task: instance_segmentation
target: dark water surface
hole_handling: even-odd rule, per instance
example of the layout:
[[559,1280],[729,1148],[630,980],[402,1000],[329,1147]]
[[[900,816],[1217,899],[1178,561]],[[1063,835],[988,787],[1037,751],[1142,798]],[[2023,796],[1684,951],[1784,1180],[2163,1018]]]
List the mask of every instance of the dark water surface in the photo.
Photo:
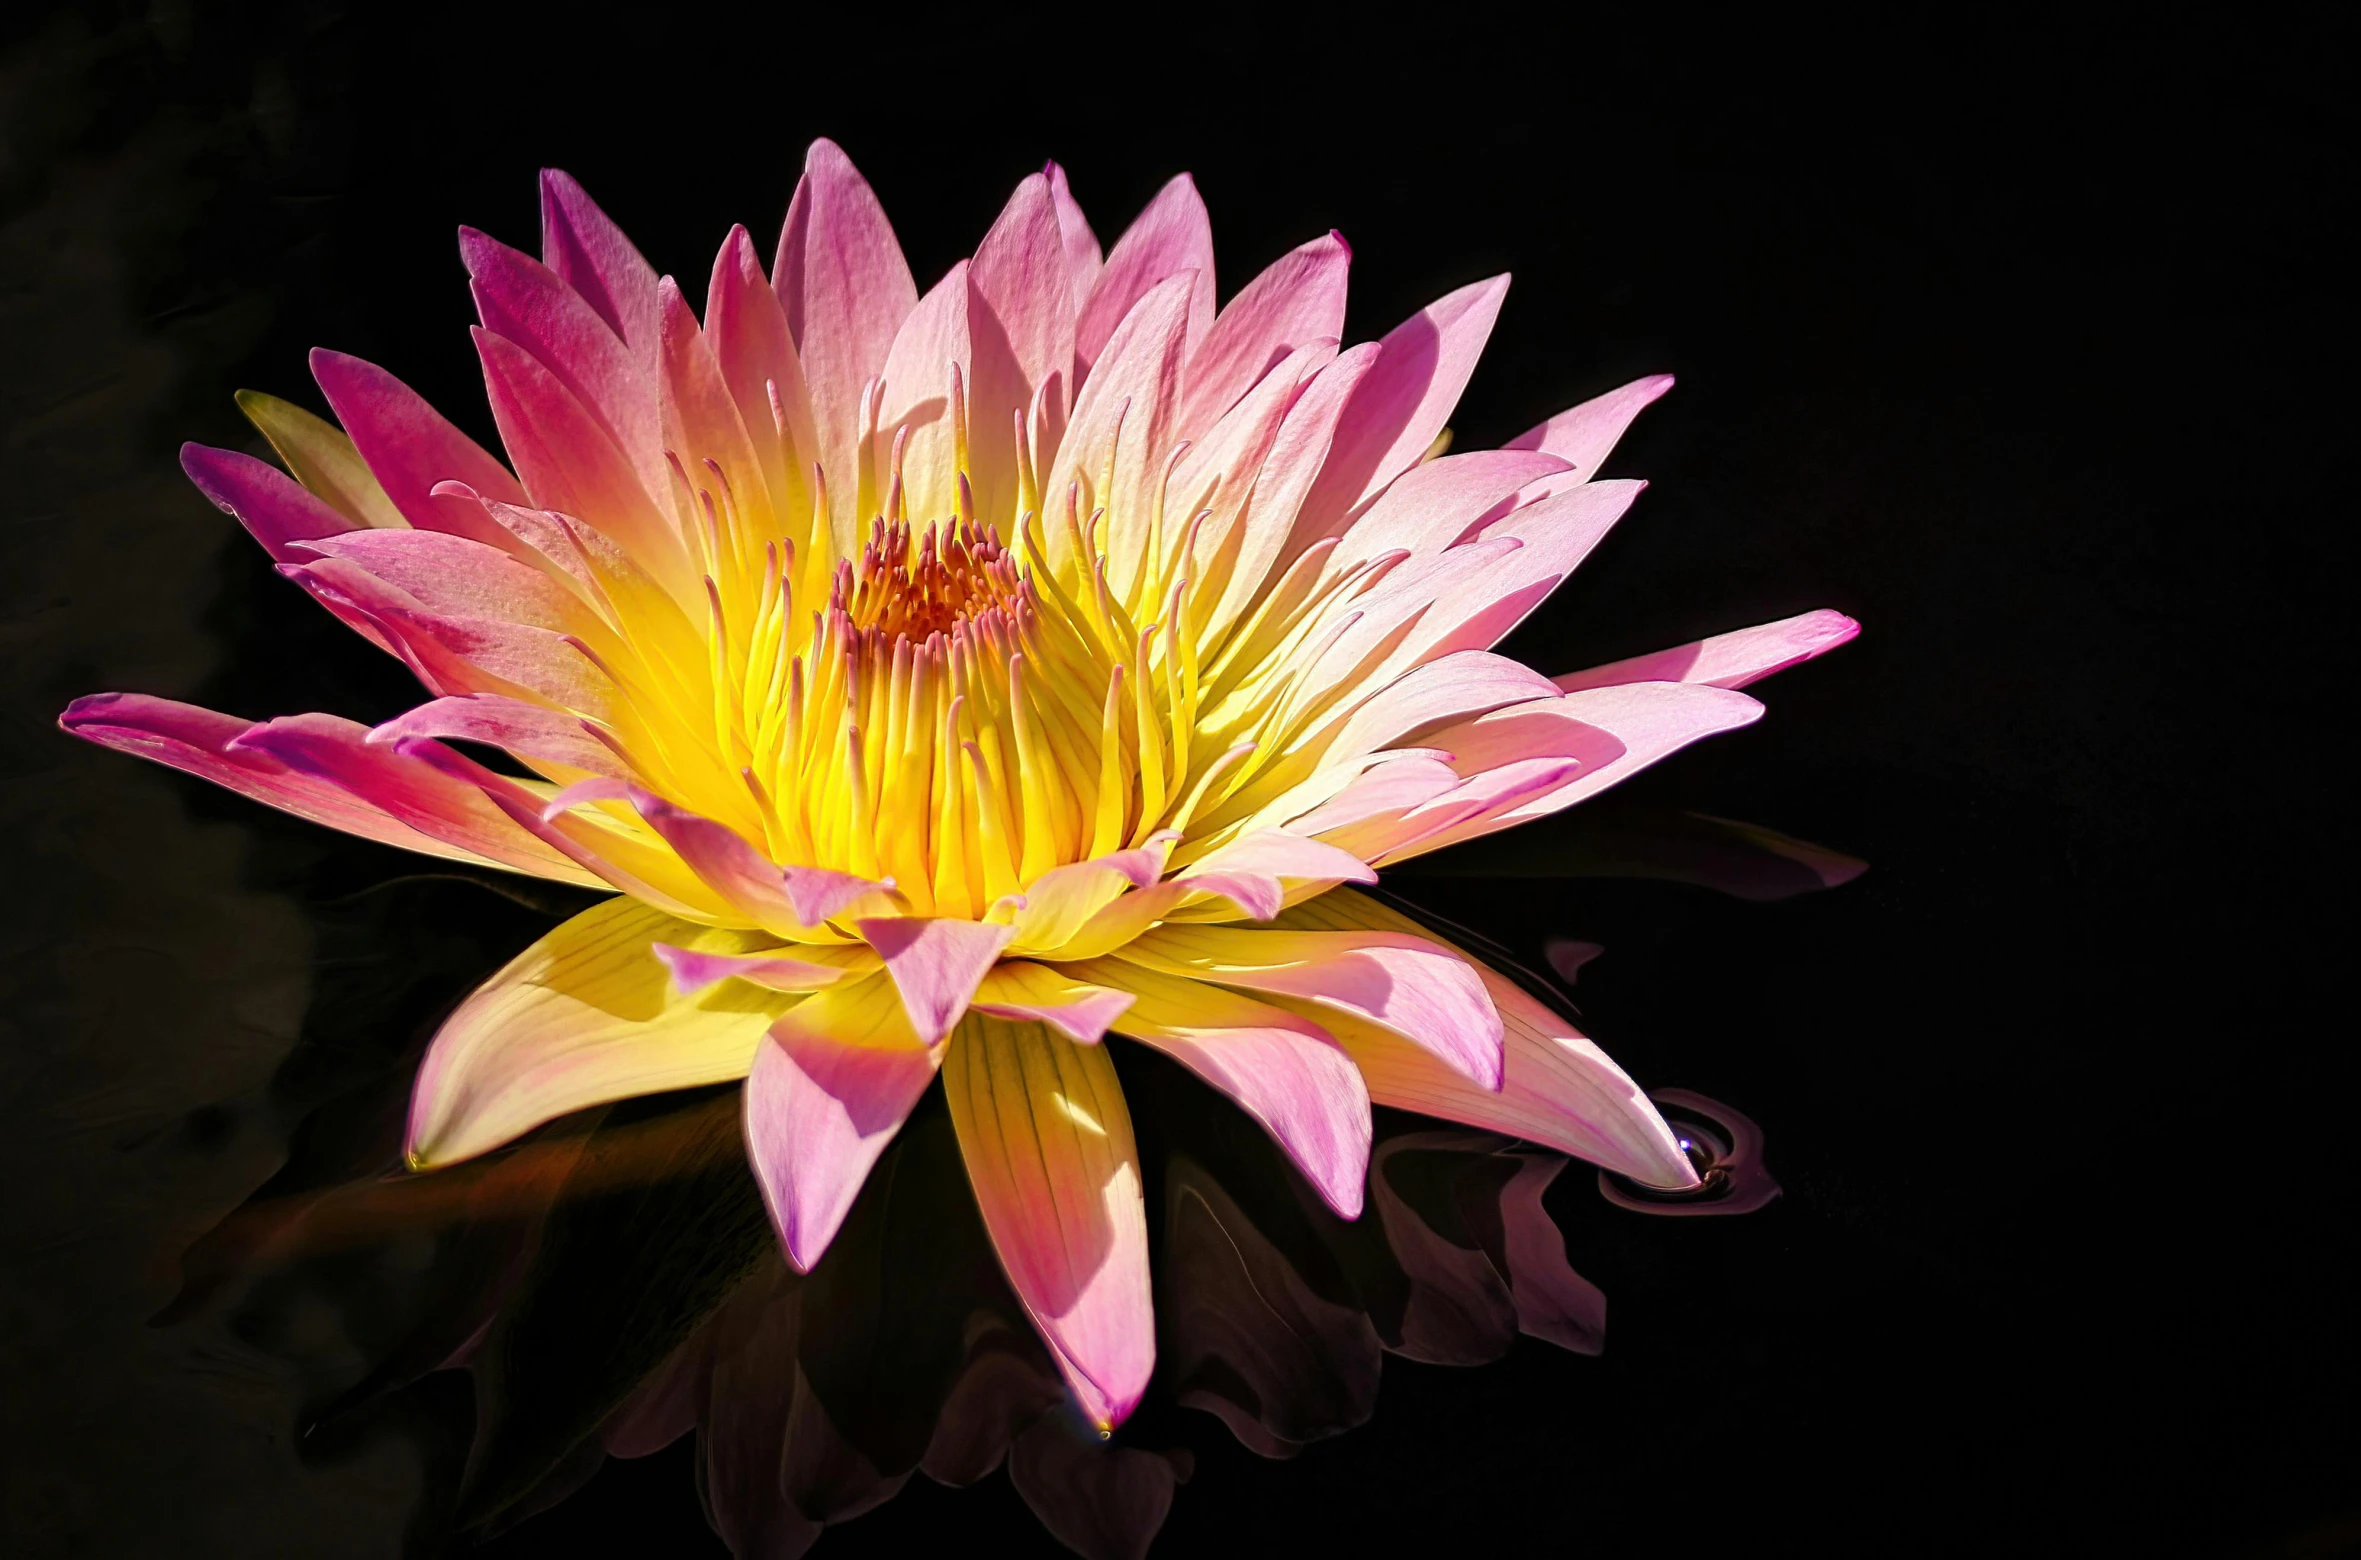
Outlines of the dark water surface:
[[[465,1549],[458,1487],[477,1410],[456,1372],[320,1416],[466,1322],[486,1270],[533,1241],[553,1274],[506,1332],[506,1456],[632,1357],[614,1293],[735,1281],[648,1245],[694,1211],[726,1254],[743,1173],[698,1157],[700,1096],[608,1119],[662,1145],[663,1187],[580,1196],[531,1232],[434,1208],[338,1203],[339,1236],[257,1261],[233,1213],[379,1173],[419,1048],[449,1005],[580,899],[441,871],[61,737],[53,718],[74,694],[133,688],[256,717],[318,708],[378,720],[415,701],[406,675],[301,598],[175,468],[182,438],[255,449],[229,398],[247,385],[313,404],[302,353],[320,343],[386,363],[488,442],[453,226],[530,239],[536,167],[568,167],[666,270],[697,278],[732,220],[769,239],[811,136],[839,138],[881,192],[923,282],[971,247],[1015,180],[1054,154],[1107,240],[1171,171],[1193,169],[1214,215],[1224,289],[1331,224],[1355,245],[1352,335],[1370,338],[1445,288],[1506,267],[1517,285],[1455,426],[1476,449],[1644,371],[1681,376],[1611,464],[1656,485],[1509,651],[1552,673],[1823,605],[1864,621],[1860,642],[1763,685],[1765,721],[1677,757],[1596,809],[1425,864],[1387,886],[1545,970],[1552,938],[1603,945],[1575,987],[1584,1025],[1648,1087],[1693,1089],[1759,1122],[1783,1197],[1743,1218],[1659,1218],[1610,1204],[1580,1165],[1535,1192],[1604,1313],[1561,1316],[1558,1345],[1502,1328],[1486,1279],[1418,1278],[1404,1251],[1500,1254],[1527,1159],[1392,1118],[1399,1240],[1318,1231],[1202,1089],[1134,1048],[1119,1057],[1147,1153],[1167,1329],[1281,1293],[1320,1367],[1243,1411],[1235,1364],[1164,1383],[1117,1443],[1135,1458],[1109,1495],[1046,1428],[972,1489],[925,1478],[821,1539],[822,1554],[900,1554],[947,1542],[1048,1551],[1039,1508],[1104,1516],[1170,1497],[1156,1553],[2338,1554],[2358,1551],[2349,1018],[2324,1003],[2347,955],[2350,785],[2338,784],[2351,535],[2348,292],[2328,240],[2350,220],[2351,38],[2239,29],[1925,36],[1484,24],[1455,12],[1348,44],[1253,13],[1161,19],[1138,50],[1029,12],[802,33],[674,8],[623,25],[160,2],[15,12],[0,27],[0,554],[8,1000],[0,1009],[0,1549],[35,1555],[370,1555]],[[890,1349],[873,1332],[892,1307],[824,1270],[799,1291],[740,1284],[733,1361],[799,1354],[853,1439],[910,1448],[935,1421],[912,1362],[992,1348],[919,1306]],[[491,1554],[718,1553],[691,1438],[647,1458],[569,1464],[578,1491],[489,1540]],[[1749,820],[1872,863],[1835,891],[1747,898],[1677,880],[1568,874],[1683,810]],[[941,1308],[979,1278],[940,1120],[922,1113],[899,1154],[903,1203],[948,1209],[923,1242],[871,1195],[872,1269]],[[833,1463],[807,1483],[850,1512],[876,1491]],[[1164,1360],[1231,1360],[1211,1334],[1167,1334]]]

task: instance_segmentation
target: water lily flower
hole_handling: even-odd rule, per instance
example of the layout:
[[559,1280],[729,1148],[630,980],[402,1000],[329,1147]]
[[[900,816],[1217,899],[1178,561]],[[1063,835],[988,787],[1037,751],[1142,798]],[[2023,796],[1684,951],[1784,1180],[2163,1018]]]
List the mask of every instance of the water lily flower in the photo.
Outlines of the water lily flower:
[[[413,671],[433,698],[374,730],[322,713],[252,722],[136,693],[77,700],[63,726],[334,827],[429,854],[620,893],[554,929],[466,1000],[436,1034],[415,1083],[407,1156],[421,1170],[483,1154],[558,1116],[622,1097],[742,1078],[747,1151],[790,1262],[818,1262],[881,1150],[938,1073],[995,1249],[1081,1405],[1104,1428],[1135,1406],[1154,1360],[1145,1218],[1131,1124],[1102,1037],[1120,1034],[1177,1059],[1257,1119],[1339,1215],[1361,1212],[1375,1100],[1536,1142],[1663,1188],[1694,1174],[1641,1090],[1589,1040],[1510,981],[1352,886],[1392,863],[1570,807],[1683,746],[1760,714],[1741,686],[1850,638],[1851,620],[1822,611],[1553,680],[1491,652],[1632,505],[1642,483],[1593,477],[1620,434],[1672,381],[1651,377],[1560,413],[1502,449],[1445,455],[1446,423],[1502,306],[1506,276],[1459,288],[1372,343],[1341,347],[1349,250],[1333,233],[1286,253],[1219,307],[1207,213],[1188,178],[1175,178],[1105,253],[1055,164],[1022,182],[975,252],[920,296],[878,200],[840,149],[814,144],[768,273],[743,227],[722,243],[698,314],[567,175],[543,175],[541,259],[463,230],[484,379],[506,462],[478,446],[383,368],[323,350],[311,362],[341,429],[280,399],[241,397],[286,466],[191,445],[184,467],[304,591]],[[480,764],[452,742],[504,749],[532,779]]]

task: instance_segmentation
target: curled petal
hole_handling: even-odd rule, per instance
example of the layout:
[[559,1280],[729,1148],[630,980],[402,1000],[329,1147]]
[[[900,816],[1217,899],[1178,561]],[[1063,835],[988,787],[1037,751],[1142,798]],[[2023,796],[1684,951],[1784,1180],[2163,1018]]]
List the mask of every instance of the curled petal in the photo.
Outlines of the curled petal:
[[1078,1045],[1040,1024],[1018,1024],[974,1014],[951,1037],[944,1066],[946,1098],[985,1224],[1011,1285],[1054,1354],[1083,1411],[1101,1430],[1111,1430],[1135,1408],[1154,1367],[1154,1333],[1139,1162],[1126,1106],[1105,1047]]
[[743,983],[729,983],[689,998],[677,993],[651,945],[660,940],[699,952],[736,953],[749,949],[755,936],[682,922],[626,897],[598,905],[557,927],[475,991],[443,1025],[431,1043],[415,1084],[407,1133],[408,1162],[423,1170],[476,1156],[560,1115],[602,1102],[738,1078],[746,1074],[763,1033],[792,998]]

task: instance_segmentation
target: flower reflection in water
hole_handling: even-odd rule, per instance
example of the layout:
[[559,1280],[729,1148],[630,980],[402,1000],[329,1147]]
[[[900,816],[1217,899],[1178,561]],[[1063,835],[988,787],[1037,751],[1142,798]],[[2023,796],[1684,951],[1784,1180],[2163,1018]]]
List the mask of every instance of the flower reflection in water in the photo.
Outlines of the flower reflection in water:
[[[1161,1415],[1105,1437],[1086,1421],[1001,1271],[966,1178],[949,1109],[934,1091],[882,1159],[826,1258],[802,1276],[783,1263],[744,1153],[738,1085],[632,1100],[562,1118],[504,1152],[427,1175],[394,1173],[404,1075],[392,1069],[369,1097],[338,1100],[318,1131],[298,1126],[291,1169],[188,1251],[183,1292],[160,1322],[228,1304],[239,1332],[299,1356],[300,1314],[325,1297],[367,1360],[307,1363],[342,1390],[323,1392],[311,1428],[330,1437],[359,1410],[454,1369],[471,1377],[474,1421],[451,1426],[466,1449],[454,1510],[430,1503],[421,1523],[493,1534],[565,1500],[611,1459],[649,1456],[691,1435],[708,1520],[734,1554],[800,1555],[829,1527],[875,1509],[920,1475],[947,1486],[970,1486],[1000,1470],[1056,1539],[1089,1557],[1144,1553],[1194,1466]],[[1574,1268],[1544,1194],[1578,1194],[1565,1157],[1487,1132],[1381,1117],[1363,1218],[1342,1220],[1249,1118],[1176,1067],[1142,1056],[1126,1067],[1160,1243],[1157,1388],[1166,1402],[1215,1416],[1251,1452],[1284,1459],[1371,1418],[1385,1353],[1433,1364],[1475,1366],[1506,1356],[1522,1334],[1585,1355],[1603,1348],[1607,1297]],[[1861,864],[1763,831],[1625,808],[1604,810],[1570,851],[1522,856],[1525,871],[1672,877],[1750,898],[1770,898],[1849,880]],[[1654,1095],[1698,1167],[1700,1190],[1671,1198],[1601,1173],[1606,1200],[1639,1213],[1743,1214],[1777,1196],[1753,1122],[1704,1096],[1669,1088]],[[1537,991],[1563,993],[1599,948],[1552,937],[1542,946],[1556,985],[1487,945],[1484,956]],[[332,1166],[303,1166],[305,1143],[331,1144]],[[358,1145],[351,1123],[378,1119],[383,1142]]]

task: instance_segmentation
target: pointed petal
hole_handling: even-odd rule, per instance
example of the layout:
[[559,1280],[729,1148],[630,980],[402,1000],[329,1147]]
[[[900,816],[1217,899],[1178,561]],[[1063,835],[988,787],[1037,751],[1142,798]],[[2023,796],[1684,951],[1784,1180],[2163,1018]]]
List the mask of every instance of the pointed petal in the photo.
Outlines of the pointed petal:
[[1075,403],[1076,306],[1070,284],[1070,264],[1056,204],[1047,179],[1037,175],[1022,181],[977,250],[969,278],[973,301],[974,368],[970,379],[970,468],[979,513],[1013,513],[1017,490],[1015,453],[1007,434],[1017,414],[1029,411],[1039,394],[1048,438],[1057,437]]
[[1840,612],[1823,609],[1766,624],[1715,636],[1687,645],[1557,677],[1554,684],[1566,692],[1640,682],[1694,683],[1735,690],[1847,643],[1859,634],[1860,624]]
[[1134,1000],[1127,994],[1079,981],[1058,968],[1022,961],[1008,961],[994,966],[980,981],[971,1007],[975,1011],[1006,1020],[1047,1023],[1078,1043],[1097,1044],[1111,1025]]
[[835,918],[874,895],[890,894],[894,886],[891,880],[872,880],[830,869],[792,866],[780,869],[790,906],[803,925],[814,926]]
[[1454,768],[1469,770],[1505,769],[1540,755],[1574,761],[1574,767],[1549,786],[1501,793],[1482,809],[1445,828],[1386,845],[1381,866],[1559,811],[1612,787],[1697,740],[1750,724],[1761,716],[1762,706],[1747,695],[1693,683],[1637,683],[1588,690],[1500,710],[1436,733],[1428,741],[1457,755]]
[[1012,953],[1045,952],[1062,947],[1089,919],[1131,888],[1146,888],[1160,877],[1174,836],[1161,833],[1145,845],[1052,869],[1025,886],[1025,904],[1013,921]]
[[1322,339],[1341,338],[1344,327],[1350,248],[1334,231],[1282,255],[1224,306],[1189,365],[1190,384],[1180,423],[1190,438],[1237,403],[1274,365],[1293,350]]
[[651,365],[658,347],[657,274],[618,226],[591,199],[578,182],[561,170],[543,169],[540,180],[543,264],[577,293],[632,351]]
[[[349,763],[339,771],[255,737],[265,726],[179,702],[132,694],[99,694],[76,700],[59,719],[61,728],[100,745],[155,760],[315,823],[425,854],[595,886],[598,880],[509,824],[469,789],[453,785],[431,770],[365,745],[367,729],[323,714],[299,718],[312,740],[306,749],[332,744],[349,745]],[[401,792],[400,812],[386,805],[394,791]]]
[[1505,444],[1504,449],[1544,451],[1568,461],[1576,481],[1590,480],[1639,413],[1674,387],[1673,375],[1650,375],[1566,410]]
[[[708,289],[705,334],[745,426],[761,457],[777,517],[789,523],[791,536],[801,537],[812,508],[811,468],[823,458],[808,391],[785,312],[763,269],[746,228],[735,226],[717,254]],[[807,536],[798,545],[809,548]]]
[[1114,245],[1083,307],[1077,324],[1076,351],[1082,375],[1088,378],[1120,324],[1139,302],[1167,278],[1192,271],[1186,314],[1187,347],[1192,353],[1205,337],[1215,318],[1215,270],[1210,221],[1191,177],[1182,173],[1167,183]]
[[[459,241],[483,329],[514,343],[562,385],[615,444],[649,495],[668,494],[653,342],[629,347],[581,296],[546,266],[482,233],[462,227]],[[532,475],[519,469],[530,488]]]
[[[1498,1092],[1476,1088],[1430,1053],[1341,1013],[1322,1021],[1352,1055],[1377,1103],[1432,1115],[1524,1139],[1591,1161],[1652,1187],[1681,1188],[1697,1185],[1697,1176],[1662,1118],[1636,1084],[1593,1042],[1514,982],[1456,948],[1478,974],[1504,1025],[1504,1068]],[[1306,929],[1418,933],[1417,922],[1349,889],[1338,889],[1284,912],[1281,923]]]
[[822,139],[812,143],[781,234],[772,280],[785,311],[809,390],[841,546],[851,538],[855,503],[854,462],[863,386],[883,369],[896,332],[917,301],[917,291],[890,224],[869,185],[835,143]]
[[1307,1000],[1317,1010],[1342,1012],[1370,1021],[1420,1046],[1482,1088],[1500,1087],[1502,1023],[1478,973],[1453,951],[1426,938],[1405,932],[1317,932],[1167,924],[1116,951],[1115,957],[1175,975]]
[[1335,445],[1305,506],[1305,520],[1324,528],[1315,534],[1329,534],[1425,454],[1448,421],[1484,347],[1508,287],[1505,274],[1457,289],[1406,321],[1382,339],[1376,368],[1358,389],[1338,428]]
[[384,491],[345,432],[295,404],[259,392],[241,391],[236,398],[243,413],[266,437],[299,483],[359,527],[405,527],[408,523]]
[[902,996],[911,1025],[926,1044],[933,1045],[952,1029],[966,1010],[978,984],[1013,935],[1012,927],[944,918],[872,917],[857,922],[862,936],[879,953]]
[[670,589],[677,600],[693,599],[694,576],[675,525],[666,517],[633,462],[576,395],[531,352],[500,335],[479,327],[474,333],[496,424],[536,507],[560,511],[592,525]]
[[408,386],[387,371],[361,359],[323,349],[314,349],[309,360],[316,380],[385,495],[413,528],[452,533],[514,553],[517,540],[489,520],[479,505],[435,496],[434,488],[443,481],[461,481],[489,500],[517,504],[527,502],[524,489],[502,464],[446,420]]
[[1102,266],[1102,247],[1071,192],[1065,169],[1053,161],[1047,164],[1044,171],[1055,206],[1062,244],[1066,256],[1070,295],[1077,313],[1089,295]]
[[1046,1340],[1085,1413],[1100,1429],[1111,1430],[1135,1408],[1154,1368],[1154,1334],[1140,1168],[1127,1109],[1105,1047],[1079,1045],[1040,1025],[971,1016],[948,1044],[944,1070],[946,1097],[985,1224],[1011,1285]]
[[287,561],[289,544],[353,531],[358,523],[335,510],[283,472],[265,462],[243,453],[191,443],[182,445],[181,462],[188,477],[216,507],[238,519],[275,560]]
[[1072,975],[1134,995],[1135,1001],[1110,1027],[1170,1055],[1225,1094],[1265,1127],[1332,1209],[1349,1220],[1360,1214],[1371,1139],[1370,1097],[1352,1061],[1318,1022],[1211,984],[1133,961],[1110,958],[1065,967]]
[[650,945],[659,940],[706,951],[741,951],[753,937],[677,921],[626,897],[597,905],[557,927],[475,991],[438,1030],[417,1076],[409,1119],[406,1153],[413,1168],[429,1168],[474,1157],[566,1112],[622,1098],[728,1080],[745,1075],[763,1033],[790,998],[732,982],[691,999],[678,996]]
[[[905,510],[920,524],[948,519],[957,512],[957,434],[949,395],[955,372],[966,384],[974,383],[969,262],[961,261],[923,297],[903,321],[883,369],[884,394],[879,413],[875,481],[879,494],[888,489],[897,430],[910,430],[901,453]],[[994,426],[969,419],[971,445],[977,428]]]
[[[1061,514],[1069,487],[1079,481],[1082,516],[1101,506],[1109,512],[1109,529],[1100,539],[1109,561],[1109,584],[1122,596],[1142,566],[1154,513],[1148,485],[1161,482],[1170,449],[1183,359],[1190,283],[1184,276],[1160,284],[1127,316],[1107,344],[1100,370],[1084,385],[1043,495]],[[1074,557],[1070,528],[1061,522],[1047,525],[1050,562],[1063,573],[1083,566]],[[1109,482],[1111,491],[1099,491],[1101,481]]]
[[846,1216],[867,1174],[934,1076],[942,1049],[925,1044],[911,1031],[893,982],[881,973],[807,997],[780,1017],[754,1060],[744,1102],[749,1155],[789,1259],[800,1272],[816,1264]]
[[[757,512],[772,511],[766,469],[771,463],[758,457],[748,426],[702,330],[675,281],[668,277],[659,282],[660,334],[659,375],[665,445],[683,459],[693,488],[732,498],[736,506]],[[721,466],[726,495],[718,490],[707,461]],[[767,406],[760,427],[767,436],[772,426]]]

